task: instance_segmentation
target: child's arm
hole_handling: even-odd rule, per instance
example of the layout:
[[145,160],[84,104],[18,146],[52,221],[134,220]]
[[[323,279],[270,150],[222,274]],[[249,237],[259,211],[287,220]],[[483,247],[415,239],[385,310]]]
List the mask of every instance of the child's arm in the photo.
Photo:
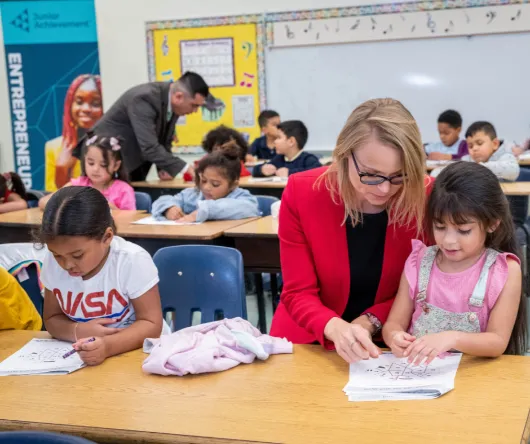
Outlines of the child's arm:
[[522,274],[520,265],[514,260],[508,258],[508,278],[490,314],[486,332],[474,333],[469,333],[457,331],[450,331],[424,336],[415,341],[404,353],[409,356],[409,361],[419,364],[424,358],[428,358],[426,364],[440,354],[450,350],[455,349],[467,354],[484,357],[498,357],[505,352],[513,330],[521,300],[522,284]]
[[27,209],[28,207],[27,203],[21,196],[16,193],[11,193],[5,202],[0,204],[0,214]]
[[225,198],[214,200],[207,200],[199,201],[196,219],[197,222],[203,222],[207,220],[235,220],[260,216],[258,205],[256,197],[247,192],[235,198]]
[[134,190],[129,184],[125,183],[121,185],[123,185],[123,193],[120,200],[118,209],[123,210],[136,210],[136,199]]
[[[53,195],[55,193],[49,193],[40,199],[38,203],[38,207],[42,210],[44,210],[46,205]],[[72,184],[73,183],[69,182],[62,187],[65,187],[72,186]]]
[[307,156],[302,167],[298,168],[293,168],[289,170],[289,175],[294,174],[300,172],[306,171],[311,169],[318,168],[322,166],[319,160],[316,156],[312,155],[311,156]]
[[485,162],[482,164],[492,171],[498,178],[510,181],[514,181],[518,178],[520,171],[520,167],[517,160],[513,154],[507,153],[500,157],[500,159],[496,161],[491,161]]
[[103,362],[106,358],[137,349],[142,347],[143,341],[147,338],[159,337],[162,331],[162,311],[158,285],[155,286],[139,297],[131,300],[136,316],[136,320],[128,328],[118,329],[118,333],[101,337],[96,337],[95,342],[87,342],[93,335],[82,337],[72,346],[79,352],[80,357],[87,365],[97,365]]
[[412,316],[414,308],[414,303],[410,296],[410,287],[404,271],[400,283],[399,289],[389,314],[387,321],[384,326],[382,331],[382,335],[385,342],[391,349],[395,356],[402,357],[407,347],[413,342],[415,338],[407,332]]
[[189,200],[191,194],[197,194],[195,189],[191,188],[182,191],[176,195],[172,196],[168,195],[162,196],[156,200],[153,204],[152,209],[152,215],[157,219],[161,219],[165,217],[166,211],[173,207],[177,207],[183,210],[187,200]]
[[47,331],[55,338],[68,341],[75,342],[76,338],[87,337],[100,337],[117,333],[120,329],[107,327],[105,326],[116,322],[114,320],[106,318],[95,319],[85,323],[76,323],[66,316],[62,310],[56,297],[49,289],[45,288],[43,316],[44,323]]
[[459,160],[464,156],[469,154],[467,143],[464,139],[459,144],[457,153],[451,156],[452,160]]

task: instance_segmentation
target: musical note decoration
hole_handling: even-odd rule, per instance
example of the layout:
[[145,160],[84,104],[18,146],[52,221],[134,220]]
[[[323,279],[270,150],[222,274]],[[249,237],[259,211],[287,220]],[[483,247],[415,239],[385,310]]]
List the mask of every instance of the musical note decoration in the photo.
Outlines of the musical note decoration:
[[245,72],[243,74],[244,79],[238,84],[243,87],[245,86],[248,88],[252,87],[255,76],[255,75]]
[[355,23],[350,27],[350,30],[355,30],[359,27],[360,23],[360,19],[357,19]]
[[246,41],[242,43],[242,49],[247,52],[245,58],[248,58],[250,55],[253,49],[253,44],[250,42]]
[[521,9],[519,9],[516,15],[512,17],[511,16],[511,21],[513,21],[518,20],[521,16]]
[[286,35],[288,39],[293,39],[295,38],[295,34],[293,33],[288,25],[285,25]]
[[489,11],[486,15],[486,17],[488,20],[487,24],[489,24],[496,18],[497,14],[495,11]]

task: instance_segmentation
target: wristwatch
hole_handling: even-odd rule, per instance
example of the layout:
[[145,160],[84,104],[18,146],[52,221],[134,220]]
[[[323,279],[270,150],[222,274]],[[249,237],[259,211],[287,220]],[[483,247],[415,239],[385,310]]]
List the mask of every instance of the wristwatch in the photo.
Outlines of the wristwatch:
[[378,318],[374,315],[373,314],[368,312],[369,313],[365,313],[365,314],[372,325],[374,326],[375,330],[372,334],[372,336],[374,336],[380,332],[382,328],[382,324]]

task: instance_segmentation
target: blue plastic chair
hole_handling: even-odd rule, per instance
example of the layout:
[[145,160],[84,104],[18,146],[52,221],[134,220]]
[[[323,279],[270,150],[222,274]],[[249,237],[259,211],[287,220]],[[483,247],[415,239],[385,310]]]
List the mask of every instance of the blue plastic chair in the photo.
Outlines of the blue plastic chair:
[[152,201],[151,196],[148,194],[144,192],[135,192],[135,194],[136,206],[137,210],[142,210],[148,212],[146,213],[151,213]]
[[94,442],[82,438],[69,435],[45,432],[23,431],[14,431],[12,432],[0,432],[0,444],[95,444]]
[[257,195],[256,197],[258,201],[258,205],[259,209],[260,212],[263,217],[272,215],[271,214],[271,208],[272,204],[280,200],[276,197],[270,196]]
[[201,324],[224,318],[247,317],[245,292],[243,259],[241,253],[237,250],[225,247],[204,245],[183,245],[163,248],[157,251],[153,258],[159,272],[160,281],[159,288],[164,316],[173,311],[173,321],[172,330],[175,331],[191,326],[193,312],[201,312]]
[[43,302],[44,300],[42,295],[38,277],[37,268],[35,264],[31,264],[25,268],[26,272],[28,273],[29,279],[27,279],[22,282],[18,281],[21,286],[25,290],[38,312],[41,317],[43,316]]
[[26,194],[27,198],[28,208],[34,208],[38,207],[38,203],[41,198],[45,196],[45,193],[41,191],[28,189],[30,190],[26,190]]

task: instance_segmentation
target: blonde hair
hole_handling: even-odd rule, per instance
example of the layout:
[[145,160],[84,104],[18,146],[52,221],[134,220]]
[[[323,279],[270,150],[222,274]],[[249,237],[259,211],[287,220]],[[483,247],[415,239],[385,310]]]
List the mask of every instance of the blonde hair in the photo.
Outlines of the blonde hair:
[[374,99],[363,103],[352,112],[338,137],[336,146],[333,152],[333,163],[323,175],[316,182],[317,187],[324,180],[334,202],[338,204],[342,201],[345,206],[345,220],[350,217],[354,226],[363,220],[356,192],[349,178],[349,159],[352,153],[359,147],[363,145],[372,137],[384,144],[394,147],[401,152],[403,161],[403,174],[406,178],[401,188],[391,199],[388,204],[389,216],[389,223],[396,223],[400,225],[409,225],[415,222],[420,233],[424,217],[426,197],[425,186],[425,156],[418,126],[412,115],[399,101],[392,99]]

